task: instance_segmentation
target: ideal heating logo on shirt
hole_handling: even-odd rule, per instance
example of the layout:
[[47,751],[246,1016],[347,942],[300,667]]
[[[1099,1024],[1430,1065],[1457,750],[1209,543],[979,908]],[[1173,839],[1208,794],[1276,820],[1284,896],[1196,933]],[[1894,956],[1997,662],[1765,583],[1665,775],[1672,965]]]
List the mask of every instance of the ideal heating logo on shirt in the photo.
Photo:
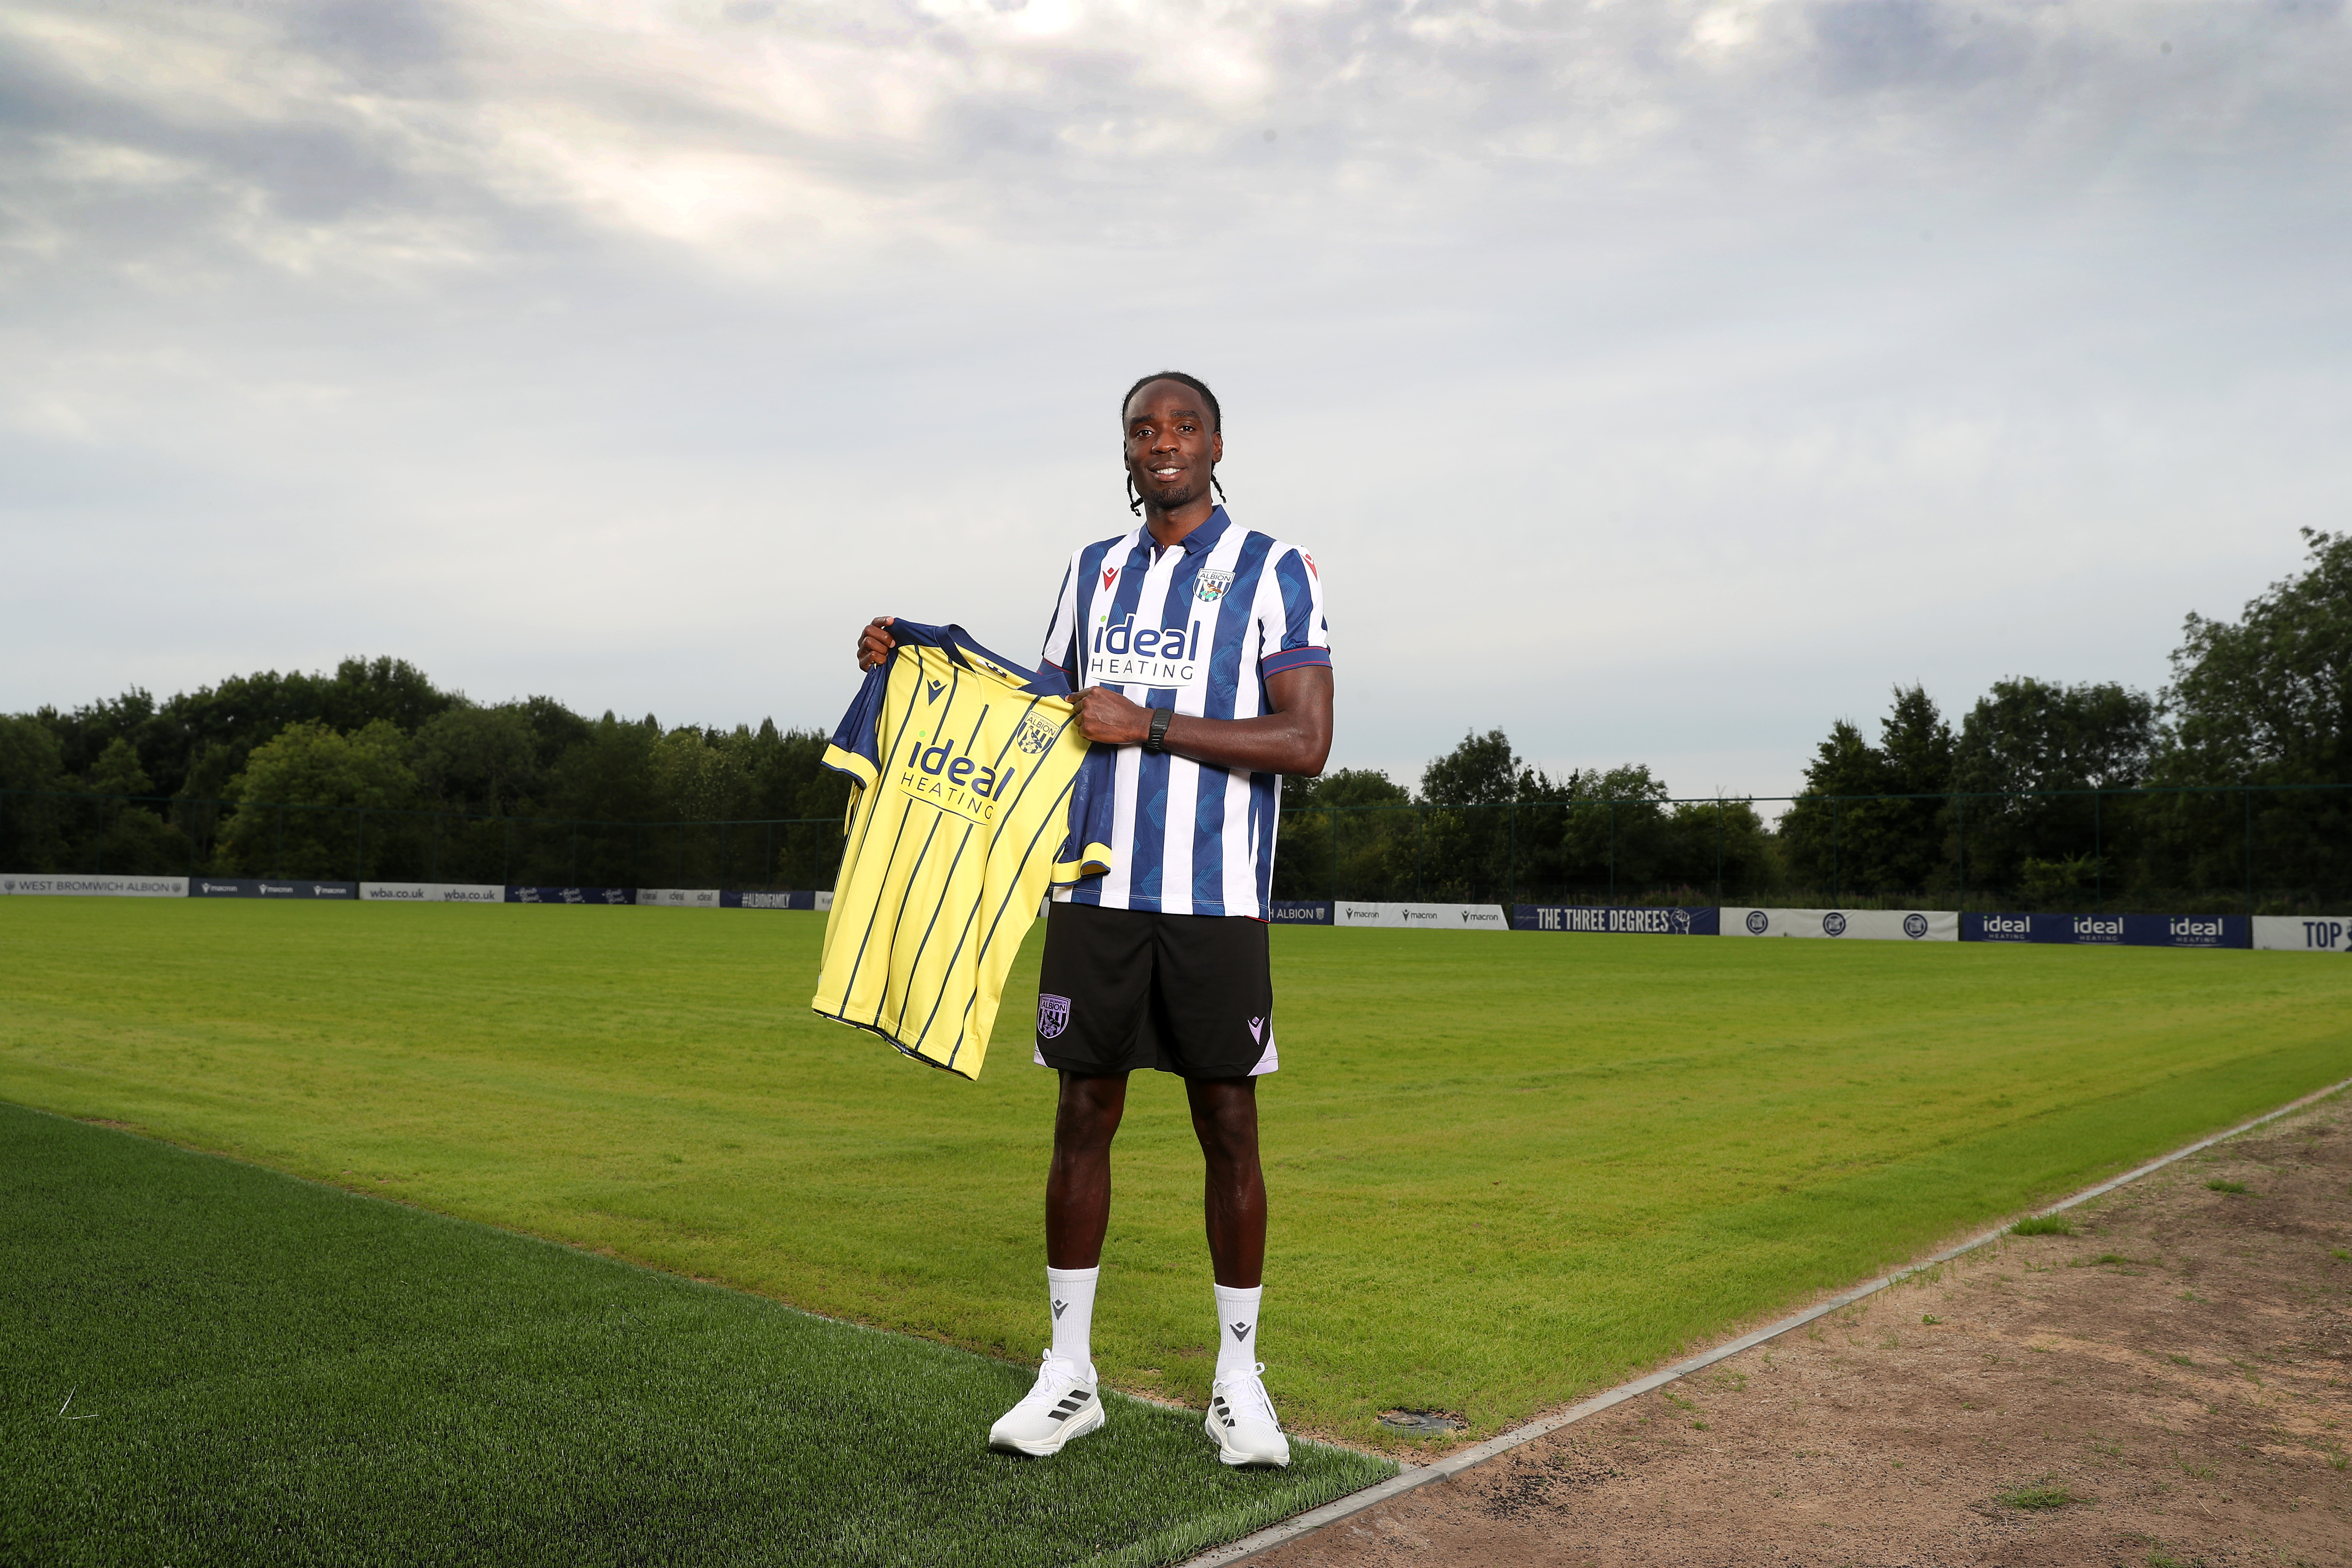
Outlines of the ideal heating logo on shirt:
[[1099,623],[1092,642],[1087,674],[1091,680],[1117,684],[1139,684],[1162,688],[1196,686],[1203,682],[1208,662],[1201,656],[1206,624],[1196,619],[1188,626],[1137,627],[1132,611],[1120,624]]
[[979,825],[990,824],[1020,770],[1009,766],[1001,771],[971,756],[958,754],[956,742],[950,738],[931,745],[925,735],[916,735],[904,755],[898,782],[900,789],[935,806]]

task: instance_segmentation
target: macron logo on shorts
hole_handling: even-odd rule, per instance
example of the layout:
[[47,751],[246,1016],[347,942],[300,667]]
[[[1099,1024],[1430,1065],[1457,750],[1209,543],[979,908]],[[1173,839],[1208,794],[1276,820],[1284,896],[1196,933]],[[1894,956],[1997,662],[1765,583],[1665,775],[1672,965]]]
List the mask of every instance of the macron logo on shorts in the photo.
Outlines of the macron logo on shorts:
[[1056,1039],[1066,1028],[1070,1017],[1071,1003],[1067,996],[1050,994],[1040,994],[1036,1031],[1042,1039]]

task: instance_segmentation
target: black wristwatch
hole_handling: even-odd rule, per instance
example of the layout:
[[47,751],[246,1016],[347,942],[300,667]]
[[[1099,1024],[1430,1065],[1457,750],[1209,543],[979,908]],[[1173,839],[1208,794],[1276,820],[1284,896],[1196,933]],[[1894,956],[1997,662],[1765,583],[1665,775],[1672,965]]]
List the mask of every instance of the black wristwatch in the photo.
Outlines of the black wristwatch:
[[1143,748],[1151,754],[1161,754],[1164,751],[1165,736],[1173,715],[1171,708],[1154,708],[1150,724],[1148,736]]

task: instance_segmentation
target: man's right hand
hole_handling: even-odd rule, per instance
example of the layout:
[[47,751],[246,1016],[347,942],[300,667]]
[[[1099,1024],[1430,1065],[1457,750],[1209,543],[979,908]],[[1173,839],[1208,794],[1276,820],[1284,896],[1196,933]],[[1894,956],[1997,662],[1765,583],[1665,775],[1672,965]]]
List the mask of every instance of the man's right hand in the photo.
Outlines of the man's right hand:
[[886,661],[897,644],[887,629],[896,620],[892,616],[876,616],[860,633],[856,656],[858,667],[862,671],[869,670]]

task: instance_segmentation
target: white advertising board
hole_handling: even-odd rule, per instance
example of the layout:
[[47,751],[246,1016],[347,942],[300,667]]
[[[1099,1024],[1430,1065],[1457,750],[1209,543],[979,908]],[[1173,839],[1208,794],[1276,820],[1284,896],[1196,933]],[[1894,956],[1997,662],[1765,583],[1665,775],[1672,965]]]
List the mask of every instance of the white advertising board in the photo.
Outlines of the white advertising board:
[[636,903],[641,906],[708,909],[720,908],[719,889],[650,889],[641,888],[636,890]]
[[2252,921],[2252,945],[2257,950],[2336,952],[2352,952],[2352,917],[2276,917],[2254,916]]
[[1364,928],[1507,931],[1510,926],[1500,904],[1472,904],[1339,901],[1334,905],[1334,925]]
[[1871,940],[1958,942],[1960,931],[1957,911],[1918,910],[1854,910],[1723,908],[1719,912],[1718,933],[1724,936],[1775,936]]
[[359,885],[362,900],[415,903],[446,902],[481,904],[503,904],[506,891],[502,884],[448,884],[427,882],[387,882],[363,881]]
[[0,877],[0,894],[38,896],[188,897],[188,879],[184,877],[94,875],[11,874]]

